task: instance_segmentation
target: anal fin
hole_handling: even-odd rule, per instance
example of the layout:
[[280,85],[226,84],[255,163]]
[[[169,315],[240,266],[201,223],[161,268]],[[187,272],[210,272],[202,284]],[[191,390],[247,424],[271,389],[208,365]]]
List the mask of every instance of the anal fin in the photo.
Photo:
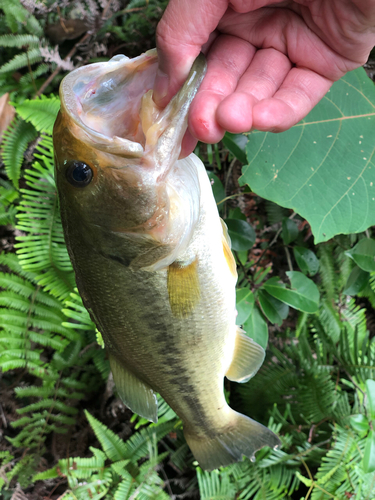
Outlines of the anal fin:
[[154,392],[148,385],[144,383],[129,370],[124,367],[113,355],[109,355],[110,364],[113,377],[120,398],[126,406],[139,415],[155,423],[157,422],[158,418],[157,414],[158,406],[156,394]]
[[225,376],[230,380],[243,383],[246,382],[255,375],[264,361],[265,353],[264,349],[245,334],[241,328],[237,327],[234,353],[232,362]]

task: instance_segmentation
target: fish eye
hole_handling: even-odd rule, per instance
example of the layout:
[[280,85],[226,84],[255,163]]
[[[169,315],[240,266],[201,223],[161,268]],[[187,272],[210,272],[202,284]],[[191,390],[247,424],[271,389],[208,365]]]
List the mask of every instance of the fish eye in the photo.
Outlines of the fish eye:
[[66,171],[66,177],[69,183],[76,187],[86,187],[91,181],[93,177],[93,172],[90,166],[85,163],[81,161],[72,160],[68,162],[68,167]]

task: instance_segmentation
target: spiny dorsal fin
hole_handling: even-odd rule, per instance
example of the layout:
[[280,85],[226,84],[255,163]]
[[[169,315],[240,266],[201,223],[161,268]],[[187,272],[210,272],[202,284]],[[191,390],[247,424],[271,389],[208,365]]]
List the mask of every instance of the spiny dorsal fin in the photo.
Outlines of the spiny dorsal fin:
[[197,258],[194,261],[187,265],[181,263],[175,262],[169,266],[168,271],[167,286],[168,288],[169,300],[172,312],[175,316],[180,318],[188,316],[192,311],[199,300],[200,296],[200,288],[198,274]]
[[239,327],[237,327],[235,346],[232,362],[225,376],[230,380],[243,383],[246,382],[255,375],[264,361],[265,353],[264,349],[245,334],[243,330]]

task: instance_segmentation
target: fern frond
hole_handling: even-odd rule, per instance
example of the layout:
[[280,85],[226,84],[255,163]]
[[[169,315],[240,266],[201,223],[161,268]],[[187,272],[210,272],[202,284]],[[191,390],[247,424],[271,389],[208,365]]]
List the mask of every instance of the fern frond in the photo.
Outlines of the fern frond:
[[43,35],[43,28],[34,16],[17,0],[1,0],[0,4],[0,8],[4,11],[5,15],[5,19],[6,23],[12,32],[16,33],[25,27],[28,32],[40,37]]
[[328,299],[333,299],[335,295],[337,285],[336,282],[335,267],[333,253],[332,249],[332,245],[328,244],[323,244],[319,246],[318,257],[319,255],[319,275],[322,281],[323,287]]
[[119,461],[127,458],[128,450],[126,444],[112,431],[94,417],[87,411],[84,412],[95,434],[108,458],[113,461]]
[[236,489],[233,484],[230,483],[230,479],[228,474],[224,472],[221,474],[216,470],[211,472],[203,471],[199,468],[197,468],[197,476],[201,500],[227,500],[235,497]]
[[123,478],[121,482],[119,484],[114,494],[113,499],[114,500],[119,500],[128,499],[135,490],[136,486],[134,482],[134,480],[130,474],[125,471],[127,476],[127,477]]
[[314,369],[311,373],[305,376],[302,383],[299,388],[297,397],[301,406],[301,412],[310,423],[318,423],[322,420],[331,416],[337,396],[334,383],[331,379],[330,373],[324,370]]
[[50,67],[48,64],[42,63],[37,66],[37,68],[30,73],[30,72],[24,75],[20,78],[19,83],[21,87],[31,84],[41,76],[45,74],[50,71]]
[[17,228],[27,235],[18,237],[15,247],[20,258],[20,263],[25,270],[38,271],[37,282],[53,295],[59,298],[65,298],[73,291],[75,284],[74,275],[64,240],[58,204],[56,189],[53,177],[53,149],[51,137],[44,136],[38,145],[36,154],[43,163],[35,162],[30,170],[26,170],[25,177],[28,187],[21,190],[22,198],[19,209]]
[[372,272],[370,275],[369,283],[372,291],[373,291],[374,294],[375,292],[375,272]]
[[42,26],[35,16],[33,16],[29,11],[28,14],[26,21],[26,29],[28,32],[33,34],[39,37],[39,39],[44,36],[44,30]]
[[31,122],[37,131],[43,133],[52,134],[53,126],[60,108],[60,99],[56,96],[47,97],[41,95],[38,99],[26,100],[19,104],[16,104],[16,112],[27,122]]
[[15,34],[9,35],[10,34],[0,35],[0,47],[15,47],[20,49],[24,46],[28,46],[30,48],[34,48],[39,46],[39,37],[33,35],[27,34],[23,35],[19,34]]
[[351,334],[350,339],[350,345],[352,349],[353,347],[354,332],[357,331],[359,345],[362,346],[363,342],[368,334],[367,328],[366,315],[366,310],[355,304],[355,299],[351,298],[347,298],[346,305],[342,310],[342,314],[346,320],[348,327],[348,331]]
[[27,67],[41,61],[42,57],[39,48],[32,48],[32,49],[16,55],[9,61],[4,64],[0,67],[0,74],[9,72],[13,72],[22,68]]
[[357,469],[362,460],[365,444],[365,439],[358,439],[358,435],[351,430],[336,426],[334,434],[335,439],[334,444],[323,459],[316,475],[315,485],[312,495],[312,500],[325,500],[335,495],[342,498],[339,492],[344,496],[346,491],[354,494],[358,492],[359,482],[355,482],[355,477],[353,471]]
[[22,120],[17,120],[13,122],[3,134],[3,144],[1,150],[1,155],[5,166],[5,170],[9,178],[17,189],[24,154],[30,142],[34,140],[37,136],[37,133],[33,125]]
[[64,322],[63,325],[68,328],[76,328],[86,330],[96,331],[96,327],[95,323],[91,320],[90,316],[87,310],[83,305],[82,298],[78,295],[78,291],[76,288],[74,293],[70,293],[70,297],[64,301],[64,308],[62,311],[65,316],[75,322]]

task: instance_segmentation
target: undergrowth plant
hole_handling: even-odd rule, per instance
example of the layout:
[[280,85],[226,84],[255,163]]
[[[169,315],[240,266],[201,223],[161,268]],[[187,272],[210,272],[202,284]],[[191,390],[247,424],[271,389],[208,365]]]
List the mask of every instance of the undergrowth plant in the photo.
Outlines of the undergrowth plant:
[[[3,161],[10,180],[2,185],[8,194],[7,215],[17,219],[16,253],[1,254],[0,263],[5,270],[0,275],[0,363],[5,387],[17,398],[17,418],[12,423],[13,435],[7,437],[8,446],[0,455],[2,475],[0,481],[3,492],[11,491],[17,481],[24,489],[37,481],[66,478],[66,499],[180,498],[199,489],[201,499],[260,499],[275,500],[287,498],[344,499],[352,495],[361,500],[372,500],[375,496],[374,432],[375,406],[374,374],[375,364],[375,345],[369,335],[365,311],[347,291],[353,270],[366,268],[366,279],[358,294],[373,305],[375,294],[375,272],[369,268],[366,249],[374,240],[365,236],[346,236],[321,246],[305,266],[296,256],[304,254],[298,220],[285,217],[285,210],[268,205],[269,216],[280,229],[277,244],[292,251],[301,276],[316,268],[319,288],[316,312],[310,313],[290,303],[298,312],[297,330],[288,329],[270,344],[267,358],[258,375],[247,384],[231,384],[230,397],[232,406],[265,423],[281,436],[282,448],[278,450],[261,449],[253,463],[249,460],[210,473],[201,471],[195,462],[183,438],[181,423],[163,400],[159,401],[159,423],[151,424],[134,416],[135,433],[125,441],[86,411],[86,416],[101,447],[91,447],[89,456],[60,459],[52,469],[41,465],[49,435],[67,432],[75,425],[81,405],[100,388],[102,392],[110,371],[104,351],[96,341],[98,334],[75,289],[74,276],[63,239],[53,174],[52,126],[59,102],[54,98],[22,102],[17,108],[19,123],[29,124],[38,138],[32,166],[24,171],[24,187],[19,187],[21,156],[18,150],[17,131],[13,125],[5,135]],[[270,271],[265,252],[254,271],[254,261],[246,262],[240,247],[236,253],[239,265],[239,291],[237,297],[241,323],[264,345],[268,337],[258,324],[281,324],[289,299],[287,295],[275,296],[275,291],[286,290],[277,280],[268,278]],[[186,467],[196,467],[196,479],[182,487],[177,478],[167,478],[166,465],[182,475]],[[13,372],[22,374],[17,387],[11,388]],[[231,210],[232,219],[247,223],[241,213]],[[255,311],[254,330],[248,327]],[[299,243],[297,254],[291,242]],[[20,158],[15,166],[12,158]]]
[[103,57],[111,57],[120,52],[132,57],[153,47],[153,36],[158,21],[167,4],[167,0],[102,0],[58,1],[50,0],[40,1],[0,0],[0,84],[1,94],[8,92],[15,98],[20,100],[47,92],[56,91],[59,83],[66,72],[86,63],[96,61]]
[[[281,436],[282,448],[275,450],[265,448],[258,452],[254,462],[248,460],[210,472],[201,471],[184,440],[181,421],[159,396],[158,424],[151,424],[134,414],[130,421],[132,436],[119,437],[92,401],[113,390],[108,363],[100,336],[89,316],[76,289],[74,275],[63,238],[53,170],[52,127],[61,102],[56,95],[42,95],[55,90],[64,74],[72,68],[120,53],[133,56],[153,46],[152,35],[167,0],[130,0],[34,1],[0,0],[0,93],[9,92],[17,116],[3,136],[1,147],[0,224],[15,229],[14,251],[0,254],[0,361],[2,392],[1,405],[12,415],[0,447],[0,493],[8,500],[20,490],[31,492],[41,481],[59,488],[59,497],[65,500],[106,499],[157,499],[199,497],[204,500],[279,500],[283,499],[326,500],[375,500],[375,346],[373,341],[375,326],[375,242],[373,228],[356,234],[340,235],[315,247],[311,243],[310,225],[295,212],[270,201],[260,200],[247,186],[230,190],[231,176],[238,163],[245,164],[256,157],[252,145],[280,138],[226,134],[224,154],[218,146],[202,146],[196,151],[206,160],[218,207],[227,224],[238,268],[237,323],[267,350],[267,358],[258,375],[246,384],[225,383],[230,405],[263,423]],[[62,433],[68,441],[78,427],[90,426],[97,442],[79,456],[75,452],[51,458],[51,443]],[[297,149],[292,133],[284,145],[288,162]],[[253,182],[254,170],[244,167],[244,181]],[[260,159],[267,165],[266,149]],[[366,108],[359,116],[371,114]]]

